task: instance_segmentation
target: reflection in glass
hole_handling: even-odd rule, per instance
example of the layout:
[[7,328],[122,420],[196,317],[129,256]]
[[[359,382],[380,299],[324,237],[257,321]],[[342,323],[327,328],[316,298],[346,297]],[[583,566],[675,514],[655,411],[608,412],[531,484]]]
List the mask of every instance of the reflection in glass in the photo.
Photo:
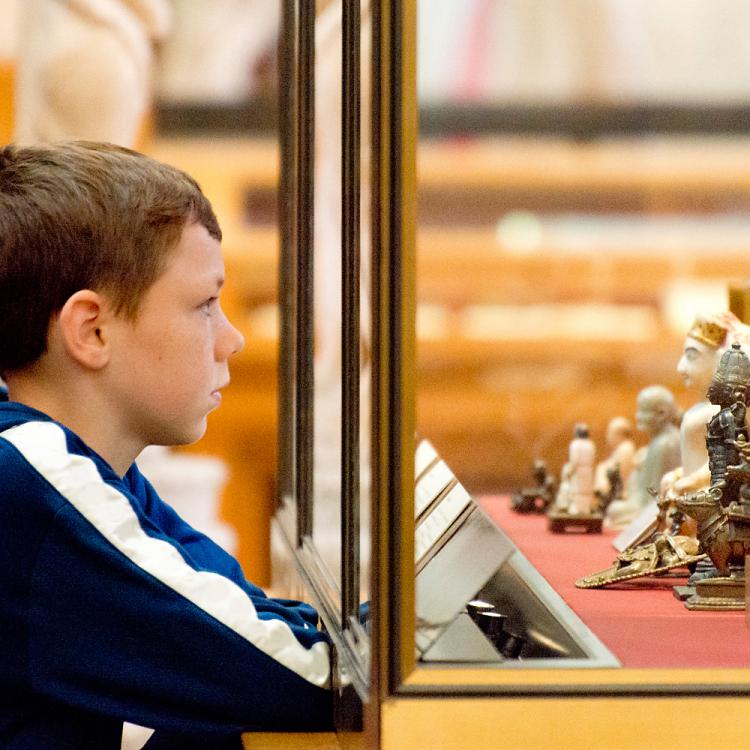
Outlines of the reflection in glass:
[[341,65],[342,19],[340,3],[330,3],[318,18],[316,31],[315,174],[315,368],[313,497],[314,517],[313,540],[318,551],[340,585],[341,559],[341,443],[342,354],[341,345],[342,327],[341,212],[342,196],[341,173]]
[[418,79],[420,101],[424,103],[547,104],[581,101],[692,104],[702,102],[744,104],[750,94],[750,76],[739,73],[746,70],[749,51],[746,29],[750,23],[750,6],[746,3],[699,0],[685,4],[682,0],[599,0],[595,2],[563,2],[547,0],[420,0],[418,7],[419,58]]
[[372,404],[371,399],[371,316],[370,312],[371,262],[372,247],[370,225],[372,212],[371,197],[371,63],[372,46],[371,31],[370,0],[361,0],[361,13],[360,74],[361,78],[360,97],[360,228],[359,232],[360,256],[360,446],[359,516],[360,520],[360,597],[363,601],[369,597],[370,561],[370,445]]

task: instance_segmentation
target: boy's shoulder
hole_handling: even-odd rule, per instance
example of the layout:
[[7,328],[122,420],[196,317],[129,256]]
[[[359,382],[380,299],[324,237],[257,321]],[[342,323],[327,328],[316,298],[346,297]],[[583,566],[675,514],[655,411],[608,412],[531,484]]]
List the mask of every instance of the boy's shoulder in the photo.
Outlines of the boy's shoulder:
[[37,467],[34,466],[33,454],[53,448],[49,453],[54,453],[53,442],[66,439],[60,427],[48,420],[33,420],[19,421],[8,417],[7,410],[8,404],[0,404],[0,464],[2,468],[2,474],[0,478],[0,496],[5,506],[18,502],[28,504],[33,497],[43,496],[49,506],[52,497],[51,487]]
[[[24,425],[0,429],[0,464],[2,471],[0,478],[0,525],[2,540],[0,556],[3,560],[2,567],[17,576],[23,577],[24,559],[31,563],[28,557],[38,548],[48,533],[65,501],[40,472],[26,458],[13,441],[13,437]],[[6,568],[6,563],[12,567]]]
[[75,472],[75,455],[70,449],[68,434],[63,427],[41,412],[18,402],[0,402],[0,465],[2,469],[0,480],[0,514],[28,515],[35,510],[54,513],[65,504],[64,499],[56,488],[62,476],[64,481]]

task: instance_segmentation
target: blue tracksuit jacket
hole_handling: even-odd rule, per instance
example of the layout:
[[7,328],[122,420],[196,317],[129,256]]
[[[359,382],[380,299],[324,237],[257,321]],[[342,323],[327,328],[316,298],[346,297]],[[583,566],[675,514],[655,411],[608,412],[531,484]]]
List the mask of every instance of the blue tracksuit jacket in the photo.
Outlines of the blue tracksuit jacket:
[[14,402],[0,404],[0,749],[107,750],[119,748],[123,719],[158,730],[147,747],[222,747],[226,737],[233,747],[241,730],[300,731],[329,728],[331,719],[328,643],[316,626],[317,614],[308,604],[271,599],[245,579],[237,562],[209,539],[189,526],[160,498],[134,465],[122,479],[73,433],[38,411]]

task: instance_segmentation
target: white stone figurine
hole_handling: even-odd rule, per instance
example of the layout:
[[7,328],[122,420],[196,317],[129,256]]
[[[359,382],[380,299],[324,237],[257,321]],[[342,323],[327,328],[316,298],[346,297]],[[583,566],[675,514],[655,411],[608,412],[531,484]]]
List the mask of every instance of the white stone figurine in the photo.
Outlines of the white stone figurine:
[[568,461],[564,466],[561,475],[560,487],[555,502],[555,508],[571,515],[590,515],[593,509],[594,501],[594,474],[596,450],[594,443],[590,440],[588,428],[585,424],[577,424],[574,430],[574,439],[570,442]]
[[706,395],[711,381],[723,353],[736,341],[747,345],[750,341],[750,327],[740,322],[738,318],[728,311],[709,315],[697,315],[687,335],[677,369],[687,387],[699,394],[700,400],[685,411],[680,426],[680,444],[681,466],[663,476],[659,493],[663,502],[668,502],[683,494],[694,492],[709,487],[710,475],[706,445],[706,425],[717,412],[719,407],[710,403]]

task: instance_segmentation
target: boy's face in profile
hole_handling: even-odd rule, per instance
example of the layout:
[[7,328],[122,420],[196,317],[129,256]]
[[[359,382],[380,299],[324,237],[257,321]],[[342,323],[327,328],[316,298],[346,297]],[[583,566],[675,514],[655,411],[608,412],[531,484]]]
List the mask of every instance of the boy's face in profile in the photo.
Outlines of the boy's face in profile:
[[229,383],[228,358],[243,347],[243,338],[223,314],[218,297],[224,280],[224,266],[219,242],[199,223],[185,225],[180,241],[167,259],[166,268],[144,295],[135,321],[118,318],[111,334],[112,358],[107,383],[123,438],[149,444],[176,445],[197,441],[205,431],[207,414],[221,403],[220,390]]

